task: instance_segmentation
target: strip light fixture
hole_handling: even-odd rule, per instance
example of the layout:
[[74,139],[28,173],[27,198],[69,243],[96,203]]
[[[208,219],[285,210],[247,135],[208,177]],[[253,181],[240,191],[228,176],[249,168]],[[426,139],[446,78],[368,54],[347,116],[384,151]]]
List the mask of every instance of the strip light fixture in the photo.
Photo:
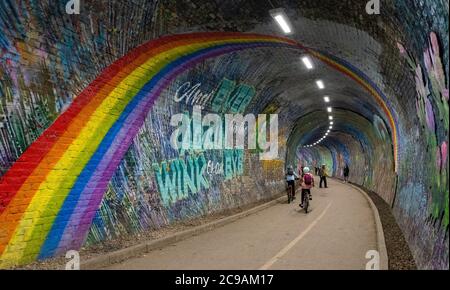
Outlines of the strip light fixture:
[[285,34],[288,35],[292,34],[293,32],[292,26],[283,8],[277,8],[279,9],[274,9],[269,11],[269,12],[271,16],[277,23]]

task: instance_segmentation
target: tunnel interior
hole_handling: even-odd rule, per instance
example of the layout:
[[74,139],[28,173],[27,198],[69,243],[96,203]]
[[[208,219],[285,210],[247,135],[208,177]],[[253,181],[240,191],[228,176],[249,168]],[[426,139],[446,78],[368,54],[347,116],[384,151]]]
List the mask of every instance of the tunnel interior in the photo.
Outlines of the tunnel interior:
[[[162,228],[177,222],[203,217],[272,199],[285,193],[284,175],[287,165],[316,167],[325,164],[333,177],[342,178],[345,165],[350,167],[350,181],[378,194],[390,207],[406,239],[419,269],[448,269],[448,244],[449,203],[448,196],[448,2],[444,0],[428,1],[411,0],[383,1],[380,15],[368,15],[365,1],[297,1],[293,0],[251,1],[143,1],[81,1],[80,14],[67,14],[66,3],[5,0],[0,5],[0,227],[0,269],[62,255],[67,251]],[[222,122],[227,114],[253,115],[257,124],[257,148],[233,149],[222,147],[208,150],[196,143],[195,126],[202,128],[200,135],[212,127],[225,132],[228,124]],[[285,36],[268,12],[281,6],[291,21],[293,33]],[[263,145],[267,145],[277,153],[265,159]],[[173,137],[176,128],[190,132]],[[187,148],[174,148],[174,143],[187,143]]]

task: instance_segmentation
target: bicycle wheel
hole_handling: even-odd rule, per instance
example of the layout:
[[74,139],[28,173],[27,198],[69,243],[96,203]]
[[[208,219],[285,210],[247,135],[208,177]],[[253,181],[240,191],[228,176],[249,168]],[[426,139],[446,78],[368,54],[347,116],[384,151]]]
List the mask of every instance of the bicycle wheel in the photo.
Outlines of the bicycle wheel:
[[290,185],[287,190],[288,204],[290,204],[292,200],[292,189]]
[[305,213],[308,213],[309,203],[309,194],[305,193],[304,202],[303,200],[304,204],[304,207]]

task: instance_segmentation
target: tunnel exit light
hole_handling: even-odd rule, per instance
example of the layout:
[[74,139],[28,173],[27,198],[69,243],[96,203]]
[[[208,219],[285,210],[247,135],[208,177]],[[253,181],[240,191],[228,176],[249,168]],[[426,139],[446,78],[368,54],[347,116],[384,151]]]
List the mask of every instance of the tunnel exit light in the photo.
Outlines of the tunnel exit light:
[[302,60],[307,69],[309,69],[309,70],[313,69],[313,66],[312,62],[309,58],[309,57],[306,56],[302,58]]
[[280,27],[284,33],[288,35],[291,34],[292,34],[292,29],[288,18],[284,10],[285,9],[280,8],[278,9],[274,9],[269,11],[270,14],[274,19]]
[[325,87],[325,86],[322,80],[318,80],[317,82],[316,80],[316,83],[319,89],[324,89]]

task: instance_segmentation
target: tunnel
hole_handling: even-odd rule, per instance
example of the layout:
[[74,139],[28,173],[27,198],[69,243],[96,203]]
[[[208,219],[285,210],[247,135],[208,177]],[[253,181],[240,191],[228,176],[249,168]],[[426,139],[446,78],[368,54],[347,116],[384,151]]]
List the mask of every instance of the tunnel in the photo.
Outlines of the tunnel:
[[[104,243],[164,230],[180,223],[223,215],[286,196],[285,170],[291,165],[298,173],[307,166],[313,171],[325,164],[330,180],[344,180],[344,167],[350,168],[349,183],[378,197],[393,216],[418,269],[448,269],[449,230],[448,137],[449,128],[448,91],[448,1],[398,0],[394,1],[328,0],[258,0],[108,1],[104,0],[46,1],[3,0],[0,7],[0,268],[10,268],[64,256],[67,251],[95,247]],[[275,12],[289,19],[280,28]],[[236,129],[233,117],[241,117],[242,131]],[[229,136],[243,146],[227,146]]]

